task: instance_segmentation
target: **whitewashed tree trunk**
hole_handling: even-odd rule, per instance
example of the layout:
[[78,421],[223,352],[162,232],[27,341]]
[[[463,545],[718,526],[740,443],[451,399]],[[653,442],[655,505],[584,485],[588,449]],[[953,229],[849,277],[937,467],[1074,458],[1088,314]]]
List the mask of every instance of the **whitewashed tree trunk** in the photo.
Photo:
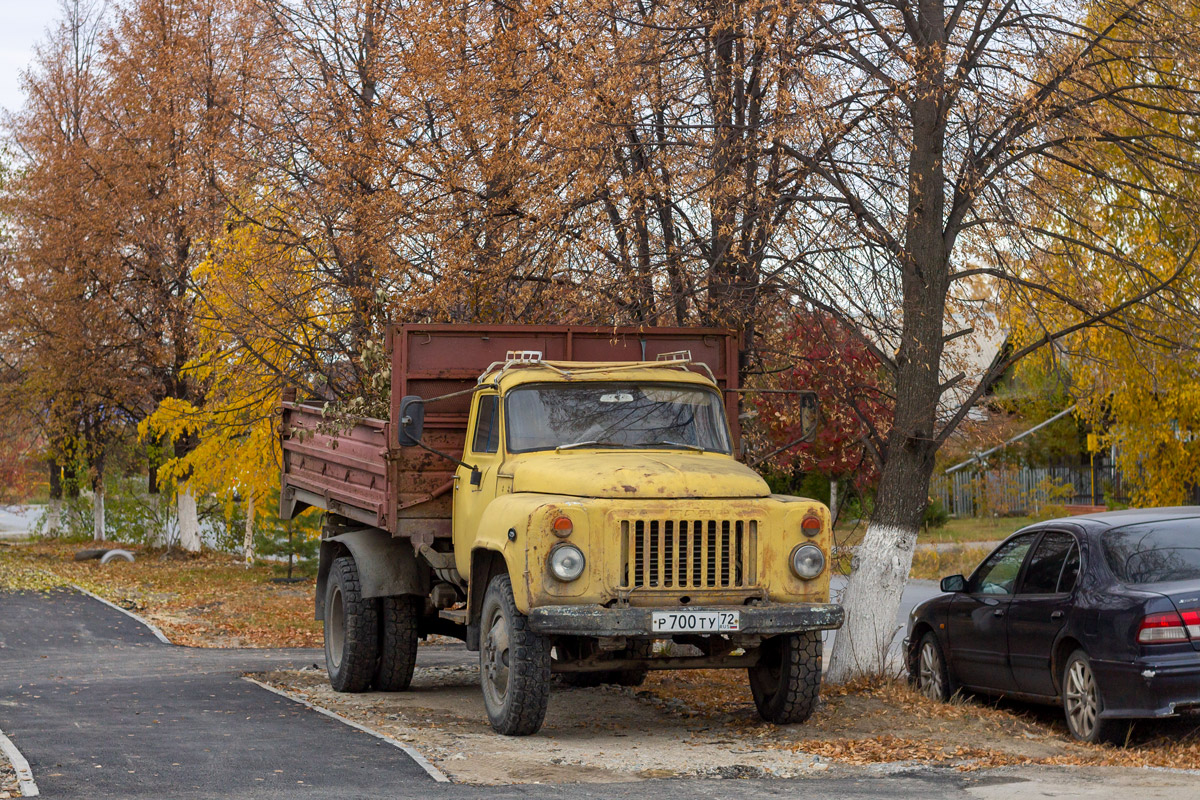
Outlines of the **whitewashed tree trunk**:
[[61,533],[62,523],[62,500],[59,498],[51,498],[48,503],[45,519],[45,533],[49,536],[57,536]]
[[869,523],[864,539],[855,557],[855,567],[841,602],[847,610],[845,625],[836,633],[830,667],[826,679],[832,683],[842,683],[858,675],[878,673],[887,667],[886,655],[899,632],[897,615],[912,562],[913,550],[917,536],[917,528]]
[[829,507],[831,519],[836,519],[839,502],[839,483],[837,478],[830,478],[830,500]]
[[179,531],[179,543],[181,548],[187,552],[192,553],[200,552],[202,544],[195,496],[192,492],[189,481],[184,481],[179,487],[177,504]]
[[93,537],[95,541],[104,541],[106,537],[105,496],[104,485],[103,480],[99,480],[94,487],[93,496]]
[[254,561],[255,557],[254,544],[254,524],[255,506],[253,493],[247,496],[247,505],[244,538],[244,559],[246,566],[250,566]]

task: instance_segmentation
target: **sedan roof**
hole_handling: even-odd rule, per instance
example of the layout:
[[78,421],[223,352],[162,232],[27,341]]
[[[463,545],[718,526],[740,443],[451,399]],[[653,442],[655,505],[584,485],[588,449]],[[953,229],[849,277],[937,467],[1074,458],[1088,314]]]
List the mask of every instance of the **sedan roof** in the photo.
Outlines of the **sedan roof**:
[[1200,506],[1179,506],[1171,507],[1118,510],[1082,515],[1069,518],[1070,522],[1091,523],[1096,527],[1113,528],[1144,523],[1185,518],[1200,518]]

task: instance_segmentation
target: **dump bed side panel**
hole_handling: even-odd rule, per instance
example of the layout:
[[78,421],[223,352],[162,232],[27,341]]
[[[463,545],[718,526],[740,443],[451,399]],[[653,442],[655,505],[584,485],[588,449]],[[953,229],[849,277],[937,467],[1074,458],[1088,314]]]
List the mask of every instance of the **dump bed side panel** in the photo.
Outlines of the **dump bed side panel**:
[[363,418],[344,418],[335,422],[323,418],[320,407],[285,401],[282,406],[281,434],[282,454],[281,502],[286,519],[292,515],[288,505],[313,505],[375,527],[387,527],[389,506],[388,467],[388,447],[390,426],[386,421]]

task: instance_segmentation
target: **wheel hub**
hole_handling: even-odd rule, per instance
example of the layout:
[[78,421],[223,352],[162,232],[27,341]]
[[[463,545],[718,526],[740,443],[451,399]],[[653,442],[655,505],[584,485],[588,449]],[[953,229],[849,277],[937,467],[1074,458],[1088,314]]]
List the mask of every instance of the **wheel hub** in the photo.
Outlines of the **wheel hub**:
[[921,647],[918,677],[919,688],[924,696],[940,701],[943,697],[943,691],[940,658],[935,648],[931,642],[927,642]]
[[510,637],[507,623],[502,615],[496,615],[489,628],[483,643],[482,654],[483,684],[485,691],[496,706],[502,705],[507,694],[509,679],[509,653]]
[[1098,712],[1098,700],[1095,681],[1089,666],[1083,661],[1074,661],[1068,671],[1064,695],[1068,721],[1076,734],[1083,738],[1089,737],[1095,728]]

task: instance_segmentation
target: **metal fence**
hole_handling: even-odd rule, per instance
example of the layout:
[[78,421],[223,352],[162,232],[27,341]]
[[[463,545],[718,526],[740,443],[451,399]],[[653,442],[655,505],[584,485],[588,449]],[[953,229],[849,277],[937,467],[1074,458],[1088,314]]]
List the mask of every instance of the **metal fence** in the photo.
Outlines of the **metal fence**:
[[1120,471],[1111,466],[1008,467],[989,469],[964,469],[953,473],[936,475],[931,484],[930,495],[954,516],[1009,515],[1034,514],[1049,505],[1087,505],[1126,504],[1128,500]]

